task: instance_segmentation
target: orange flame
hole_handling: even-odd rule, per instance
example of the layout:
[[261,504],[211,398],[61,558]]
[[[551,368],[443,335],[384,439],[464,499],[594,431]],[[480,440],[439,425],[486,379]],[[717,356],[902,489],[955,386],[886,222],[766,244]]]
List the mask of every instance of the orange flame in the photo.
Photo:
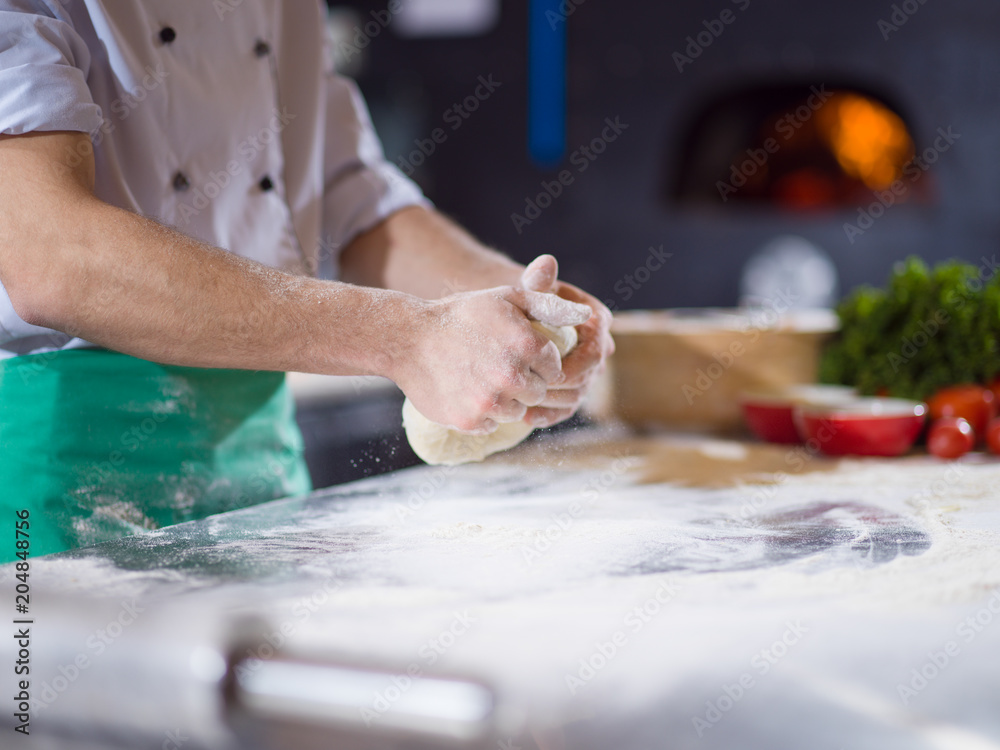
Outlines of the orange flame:
[[877,102],[861,95],[850,93],[837,93],[818,112],[817,124],[821,137],[827,142],[844,172],[861,179],[869,189],[885,189],[901,176],[903,168],[913,157],[914,147],[904,124],[898,116]]

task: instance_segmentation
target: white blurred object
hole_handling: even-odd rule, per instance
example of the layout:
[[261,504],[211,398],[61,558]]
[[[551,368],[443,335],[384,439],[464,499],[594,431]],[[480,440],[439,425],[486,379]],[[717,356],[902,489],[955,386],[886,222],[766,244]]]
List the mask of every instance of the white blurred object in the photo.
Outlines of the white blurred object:
[[838,297],[838,276],[835,266],[825,251],[805,238],[793,235],[783,235],[769,241],[749,259],[744,267],[740,287],[740,306],[773,308],[778,304],[790,309],[833,307]]
[[354,36],[361,27],[363,23],[362,17],[355,10],[345,7],[334,7],[329,9],[327,20],[327,30],[331,40],[331,48],[333,55],[333,64],[336,71],[344,76],[357,77],[362,71],[364,59],[364,51],[354,44]]
[[497,25],[500,13],[500,0],[405,0],[399,11],[397,20],[393,25],[393,31],[402,37],[478,36],[489,32]]

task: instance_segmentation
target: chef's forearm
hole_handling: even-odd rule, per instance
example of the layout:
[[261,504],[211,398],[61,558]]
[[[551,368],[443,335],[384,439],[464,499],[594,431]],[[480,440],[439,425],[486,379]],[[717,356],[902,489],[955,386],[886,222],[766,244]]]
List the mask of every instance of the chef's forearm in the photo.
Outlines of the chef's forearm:
[[201,243],[150,220],[99,201],[91,192],[93,173],[85,169],[61,173],[57,159],[75,139],[69,134],[27,139],[4,139],[0,144],[0,275],[17,313],[29,323],[68,332],[100,345],[143,358],[171,364],[268,370],[299,370],[337,374],[391,374],[402,342],[395,323],[420,316],[421,301],[402,294],[292,276]]
[[[71,302],[50,306],[58,317],[40,322],[48,327],[74,327],[84,339],[153,361],[194,366],[276,370],[295,370],[333,374],[389,374],[391,352],[386,351],[393,338],[387,321],[405,318],[414,301],[400,294],[289,275],[193,241],[181,235],[155,226],[135,226],[145,221],[129,215],[123,218],[115,248],[104,247],[105,261],[77,263],[76,279],[89,276],[84,284],[73,283],[66,291]],[[132,249],[123,255],[121,247],[130,245]]]
[[482,245],[464,230],[434,210],[420,207],[412,207],[398,211],[369,231],[356,238],[341,254],[341,278],[355,283],[402,291],[426,299],[436,299],[456,292],[518,284],[523,267],[505,256]]
[[48,279],[28,278],[11,289],[12,300],[29,323],[69,331],[94,343],[138,357],[170,364],[268,370],[295,370],[336,374],[388,374],[391,370],[393,333],[387,321],[407,315],[416,301],[399,294],[289,275],[203,244],[130,213],[102,204],[79,210],[72,238],[61,241],[53,237],[46,251],[52,272]]

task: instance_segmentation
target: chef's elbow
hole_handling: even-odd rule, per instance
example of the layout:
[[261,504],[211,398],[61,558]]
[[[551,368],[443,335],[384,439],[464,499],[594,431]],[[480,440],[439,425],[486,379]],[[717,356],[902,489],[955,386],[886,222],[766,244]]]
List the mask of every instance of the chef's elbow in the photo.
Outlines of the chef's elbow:
[[59,330],[75,327],[71,317],[72,304],[68,287],[56,274],[46,273],[40,269],[32,268],[30,263],[18,263],[12,268],[5,264],[0,277],[15,313],[25,322],[31,325]]
[[[83,286],[91,275],[86,259],[86,238],[95,235],[92,220],[95,209],[101,205],[93,196],[95,170],[90,139],[88,133],[52,131],[9,136],[0,135],[0,255],[0,279],[16,314],[27,323],[63,331],[73,327],[81,311],[79,303],[87,293]],[[74,156],[72,165],[67,162],[67,153]]]

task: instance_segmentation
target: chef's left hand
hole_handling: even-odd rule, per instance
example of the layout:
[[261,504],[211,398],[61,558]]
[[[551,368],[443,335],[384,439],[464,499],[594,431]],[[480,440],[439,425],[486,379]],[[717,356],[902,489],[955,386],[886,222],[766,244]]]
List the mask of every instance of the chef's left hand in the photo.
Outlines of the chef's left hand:
[[563,380],[557,385],[548,389],[544,400],[539,405],[528,409],[524,421],[536,427],[547,427],[567,419],[575,413],[580,406],[587,391],[597,376],[604,371],[607,359],[616,349],[610,333],[612,315],[609,309],[594,297],[575,286],[557,279],[558,267],[555,258],[544,254],[530,263],[522,276],[522,286],[532,291],[553,292],[562,298],[589,306],[593,311],[591,318],[577,327],[578,344],[562,362]]

